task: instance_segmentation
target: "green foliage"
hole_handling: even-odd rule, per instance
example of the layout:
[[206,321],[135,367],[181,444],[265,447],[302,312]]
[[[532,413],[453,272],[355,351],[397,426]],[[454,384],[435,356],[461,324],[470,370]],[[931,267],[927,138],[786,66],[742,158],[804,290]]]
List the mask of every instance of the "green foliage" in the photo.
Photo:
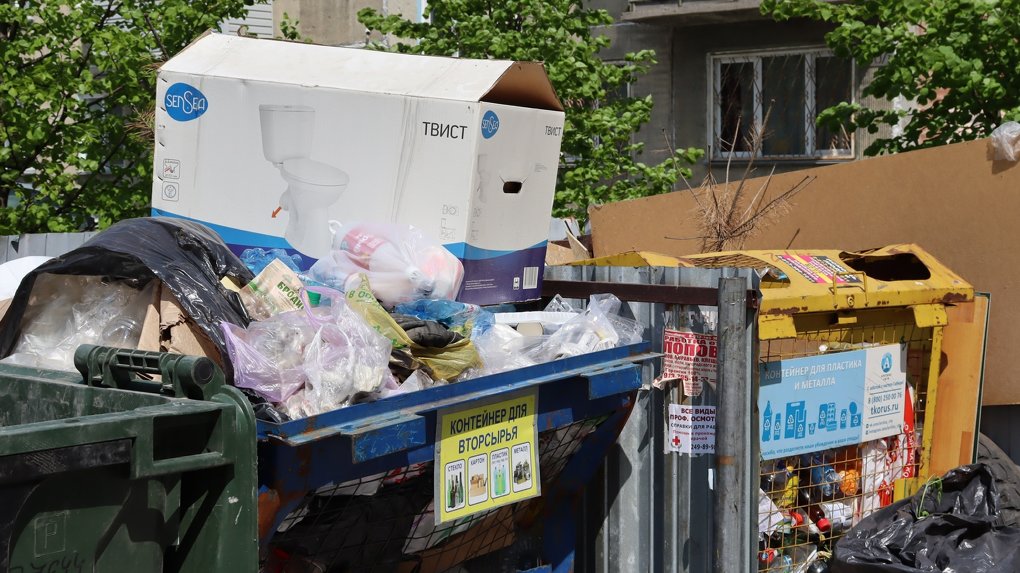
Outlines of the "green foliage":
[[832,23],[837,27],[826,36],[826,42],[838,56],[853,58],[863,67],[882,57],[884,62],[862,94],[889,101],[897,97],[916,102],[916,109],[901,111],[868,108],[858,103],[844,102],[819,114],[819,124],[865,129],[874,134],[880,126],[904,123],[902,133],[887,139],[879,139],[864,152],[870,155],[932,146],[987,136],[1002,121],[1020,117],[1020,0],[860,0],[837,4],[819,0],[764,0],[761,6],[762,13],[781,21],[801,17]]
[[120,219],[145,214],[152,188],[152,123],[157,63],[180,50],[204,30],[218,27],[223,18],[243,16],[245,0],[85,0],[78,2],[10,0],[0,3],[0,143],[0,234],[31,232],[63,232],[107,226]]
[[300,21],[296,20],[291,20],[288,13],[284,11],[280,23],[280,34],[277,38],[292,41],[298,41],[308,43],[310,39],[302,35],[299,30]]
[[[609,38],[592,34],[592,29],[613,22],[606,11],[583,8],[579,0],[429,0],[426,11],[427,22],[415,23],[394,15],[384,16],[369,8],[358,13],[359,19],[368,29],[403,39],[388,49],[405,53],[544,62],[550,78],[567,111],[554,213],[559,216],[571,215],[585,221],[589,204],[615,201],[672,191],[679,178],[692,175],[687,167],[703,154],[699,149],[679,150],[661,164],[649,165],[635,160],[644,146],[633,141],[633,134],[649,120],[653,100],[617,95],[656,62],[651,49],[627,54],[624,63],[606,63],[597,54],[611,43]],[[387,49],[378,42],[369,47]]]

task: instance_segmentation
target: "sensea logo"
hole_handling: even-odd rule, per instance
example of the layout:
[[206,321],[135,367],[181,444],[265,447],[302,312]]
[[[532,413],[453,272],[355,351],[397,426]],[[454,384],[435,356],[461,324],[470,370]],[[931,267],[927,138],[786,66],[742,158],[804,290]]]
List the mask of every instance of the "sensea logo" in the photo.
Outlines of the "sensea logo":
[[500,124],[498,116],[493,111],[489,110],[483,116],[481,126],[481,130],[482,134],[485,139],[491,138],[497,131]]
[[202,92],[196,88],[185,83],[175,83],[168,88],[164,99],[166,110],[172,119],[183,122],[198,118],[208,110],[208,101]]

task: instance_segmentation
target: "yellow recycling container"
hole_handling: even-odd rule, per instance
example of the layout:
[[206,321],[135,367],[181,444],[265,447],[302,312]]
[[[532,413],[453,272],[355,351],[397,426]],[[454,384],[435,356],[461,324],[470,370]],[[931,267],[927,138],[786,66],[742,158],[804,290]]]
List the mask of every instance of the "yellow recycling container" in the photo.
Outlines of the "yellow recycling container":
[[[917,245],[903,244],[860,252],[829,250],[752,250],[691,255],[681,259],[698,267],[751,267],[761,275],[761,299],[758,314],[757,427],[762,456],[760,518],[768,523],[769,515],[782,516],[796,529],[798,518],[824,536],[839,537],[838,520],[849,526],[894,500],[911,495],[933,477],[973,460],[977,432],[988,296],[976,296],[972,286]],[[841,385],[847,371],[853,369],[865,391],[847,410]],[[797,536],[773,534],[779,556],[807,551],[789,546]],[[859,443],[825,440],[856,424],[860,425]],[[827,445],[822,451],[804,452],[802,448],[813,443]],[[799,450],[794,444],[803,437]]]

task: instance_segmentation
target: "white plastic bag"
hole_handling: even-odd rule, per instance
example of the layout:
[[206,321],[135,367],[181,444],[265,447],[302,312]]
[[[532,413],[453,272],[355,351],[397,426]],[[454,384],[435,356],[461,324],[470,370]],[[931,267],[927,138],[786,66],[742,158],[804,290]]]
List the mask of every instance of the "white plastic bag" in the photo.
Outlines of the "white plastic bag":
[[1020,123],[1013,121],[1009,121],[997,127],[991,134],[991,142],[994,152],[994,159],[1015,162],[1020,158]]
[[863,493],[860,504],[859,510],[854,516],[854,523],[874,512],[892,503],[893,499],[895,481],[902,476],[902,469],[901,448],[897,437],[880,439],[865,443],[862,447],[861,489]]
[[789,521],[768,495],[760,488],[759,493],[758,518],[758,529],[760,534],[770,535],[782,527],[789,529]]
[[619,314],[622,304],[616,296],[609,294],[591,295],[588,307],[574,318],[566,322],[540,345],[527,353],[535,362],[544,362],[641,342],[642,327],[635,320],[624,318]]
[[342,224],[331,220],[330,225],[333,236],[332,247],[328,256],[316,262],[309,272],[310,278],[336,289],[346,291],[356,285],[348,284],[362,273],[367,275],[376,298],[387,308],[420,299],[455,299],[458,295],[463,277],[463,264],[439,243],[426,237],[420,230],[408,225],[373,223]]
[[[483,367],[469,372],[463,379],[487,375],[559,359],[641,342],[643,330],[640,324],[619,314],[622,304],[616,296],[608,294],[592,296],[586,309],[553,329],[544,327],[544,331],[554,330],[549,335],[524,336],[506,324],[497,324],[472,340],[483,362]],[[559,306],[557,314],[570,307]]]

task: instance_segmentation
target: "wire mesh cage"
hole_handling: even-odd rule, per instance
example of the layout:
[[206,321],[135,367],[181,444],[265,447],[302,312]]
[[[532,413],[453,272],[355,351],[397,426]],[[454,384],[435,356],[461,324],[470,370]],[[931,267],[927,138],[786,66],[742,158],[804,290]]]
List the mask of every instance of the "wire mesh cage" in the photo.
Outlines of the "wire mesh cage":
[[[298,507],[279,526],[269,546],[268,556],[262,568],[263,573],[315,573],[419,571],[440,571],[498,551],[514,544],[520,534],[520,527],[534,514],[531,510],[540,498],[525,501],[436,525],[433,506],[434,469],[431,461],[339,484],[330,484],[309,493]],[[556,480],[573,455],[606,418],[602,416],[583,420],[539,434],[540,477],[544,487]],[[535,558],[510,551],[505,555],[485,561],[468,570],[491,571],[501,559],[517,567],[517,562]]]
[[904,404],[902,430],[898,435],[839,448],[762,461],[760,469],[758,571],[805,571],[812,562],[827,558],[842,535],[866,516],[892,503],[897,496],[897,482],[917,477],[923,471],[925,448],[922,447],[935,328],[917,328],[909,312],[881,311],[857,313],[854,325],[819,326],[821,317],[809,315],[798,317],[798,337],[761,341],[759,351],[760,364],[891,344],[903,345],[906,352],[907,399]]

